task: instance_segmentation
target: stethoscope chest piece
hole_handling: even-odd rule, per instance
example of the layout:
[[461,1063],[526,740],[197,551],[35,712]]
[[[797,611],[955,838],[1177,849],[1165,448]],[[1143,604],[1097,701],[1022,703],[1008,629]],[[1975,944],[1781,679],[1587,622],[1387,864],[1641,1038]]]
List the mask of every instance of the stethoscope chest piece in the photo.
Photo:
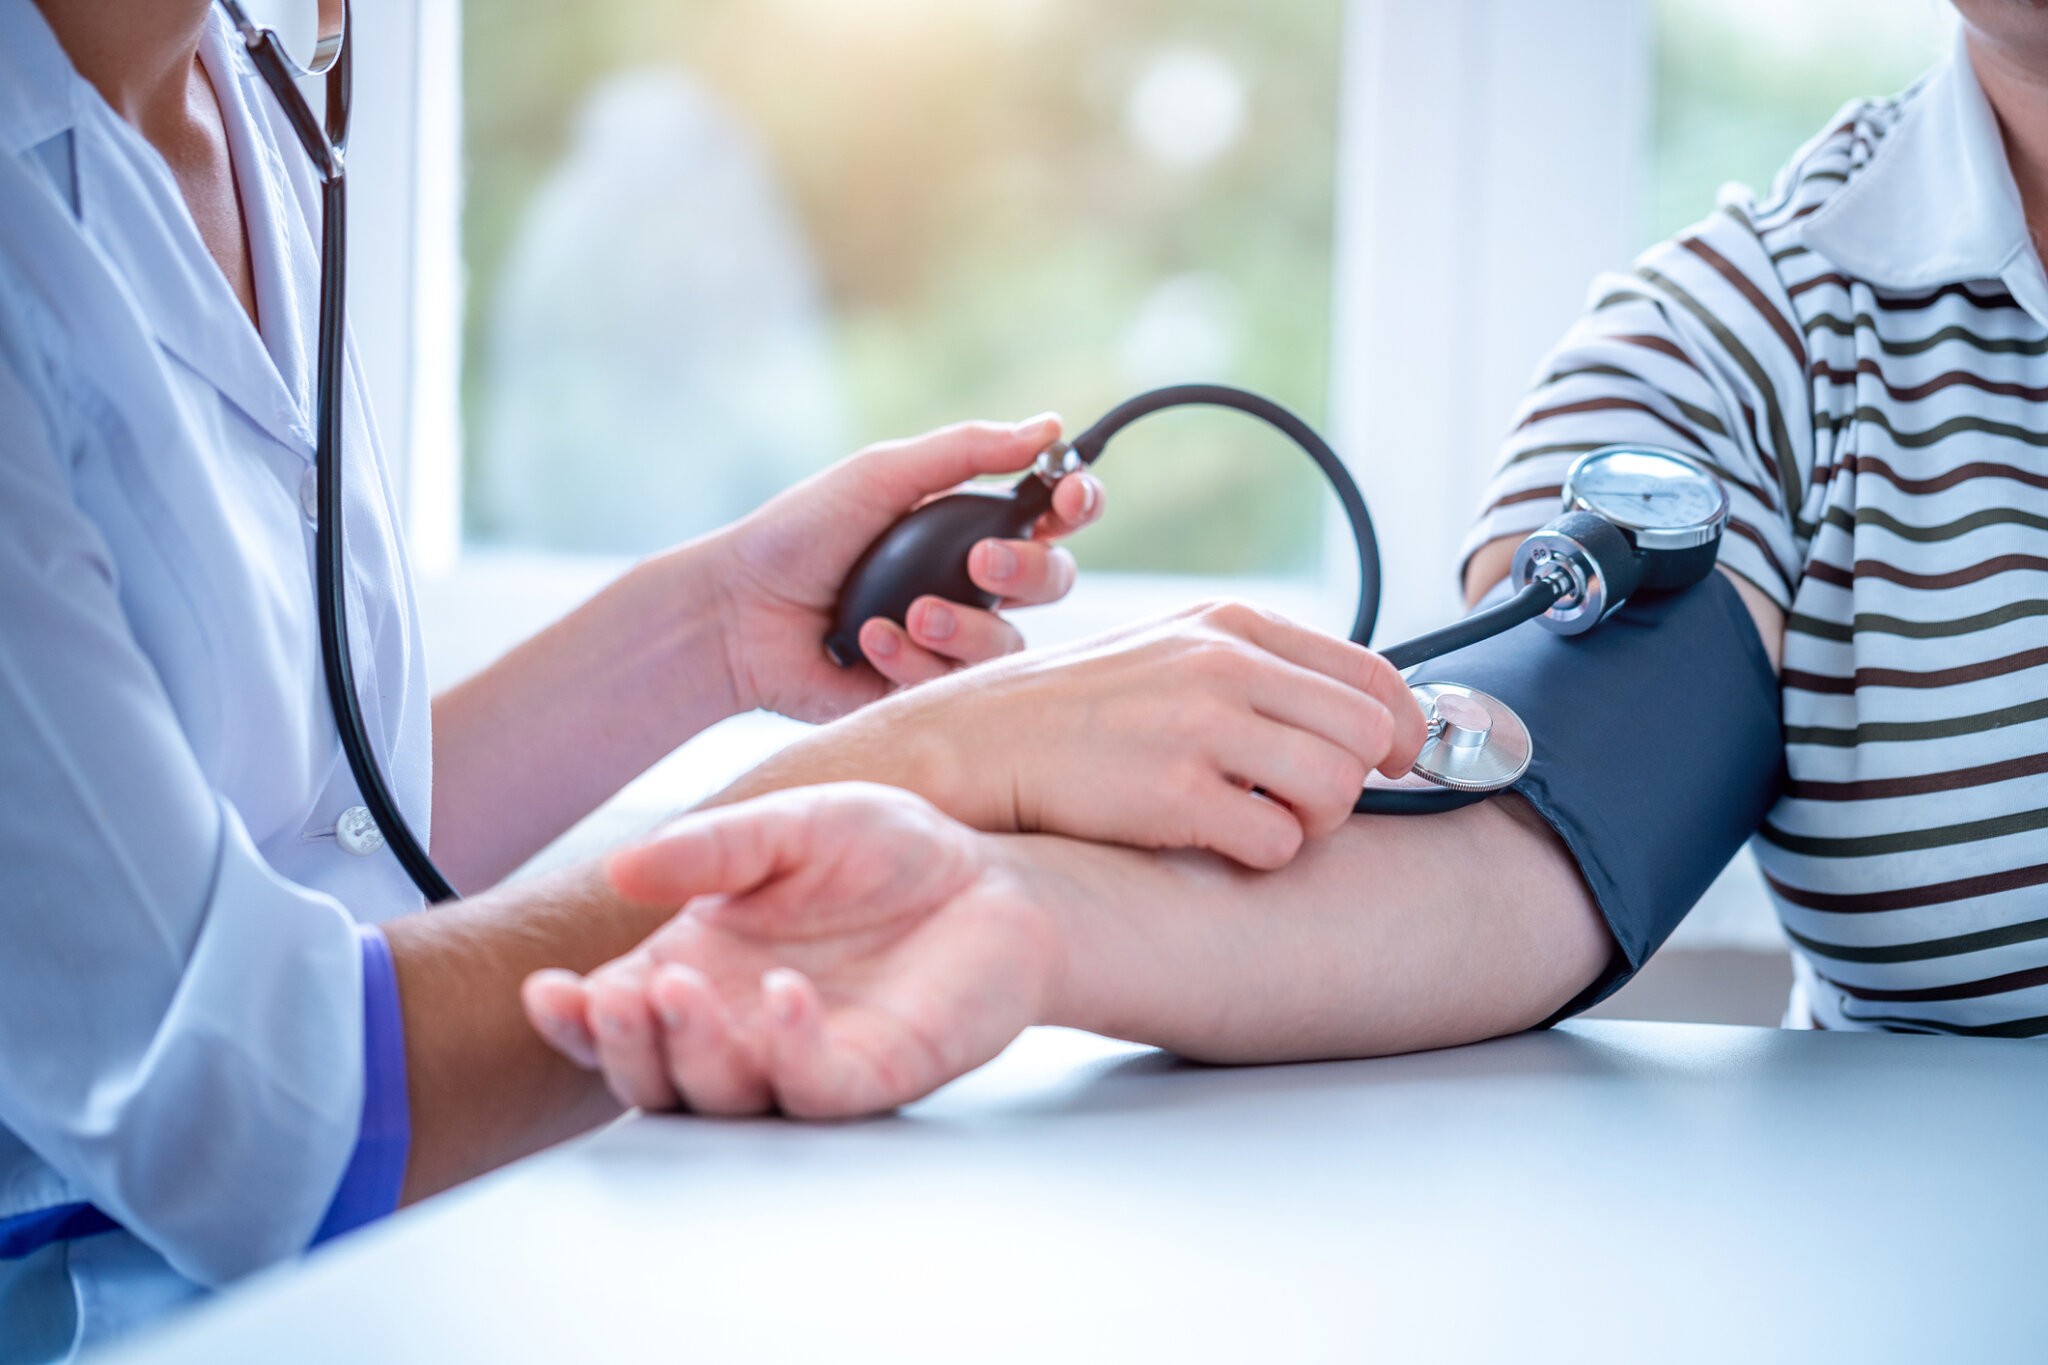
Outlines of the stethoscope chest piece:
[[1411,688],[1429,723],[1429,735],[1411,771],[1441,787],[1463,792],[1493,792],[1510,786],[1527,773],[1533,747],[1527,727],[1509,706],[1486,693],[1453,683],[1427,683]]

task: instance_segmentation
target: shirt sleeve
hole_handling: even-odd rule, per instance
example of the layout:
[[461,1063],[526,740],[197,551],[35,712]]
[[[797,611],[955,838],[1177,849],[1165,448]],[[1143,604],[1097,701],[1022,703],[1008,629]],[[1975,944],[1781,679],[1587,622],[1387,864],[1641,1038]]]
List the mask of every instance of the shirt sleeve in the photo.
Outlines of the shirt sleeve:
[[71,493],[61,407],[30,389],[41,378],[0,352],[0,792],[8,792],[8,818],[0,824],[0,1121],[74,1189],[200,1284],[217,1285],[303,1250],[321,1228],[366,1126],[365,957],[353,920],[336,900],[282,878],[262,858],[234,805],[211,787],[164,688],[125,617],[110,551]]
[[[1789,612],[1825,493],[1825,469],[1816,478],[1817,446],[1805,339],[1797,312],[1746,196],[1736,193],[1713,217],[1641,257],[1633,273],[1597,279],[1586,312],[1547,360],[1517,417],[1464,548],[1465,561],[1492,540],[1522,538],[1558,514],[1564,474],[1579,455],[1611,444],[1656,445],[1690,455],[1717,471],[1730,498],[1730,517],[1718,562]],[[1639,753],[1633,738],[1610,733],[1552,746],[1524,793],[1571,851],[1616,945],[1608,971],[1556,1017],[1575,1013],[1617,988],[1656,950],[1767,812],[1783,765],[1775,678],[1739,603],[1722,611],[1695,592],[1680,604],[1645,604],[1588,639],[1604,657],[1601,686],[1642,689],[1642,705],[1621,709],[1635,720],[1654,715],[1677,675],[1687,685],[1711,684],[1713,707],[1688,709],[1677,720],[1697,727],[1710,712],[1714,726],[1666,748],[1673,758],[1641,789],[1641,764],[1600,765],[1584,755]],[[1673,670],[1674,633],[1646,628],[1655,616],[1684,617],[1687,648],[1709,651]],[[1554,730],[1587,713],[1568,698],[1550,719]],[[1687,810],[1674,796],[1711,799]],[[1502,695],[1528,706],[1502,683]]]
[[1813,533],[1809,509],[1821,489],[1814,478],[1815,437],[1805,344],[1797,313],[1743,198],[1733,198],[1709,220],[1645,254],[1632,274],[1602,276],[1593,287],[1588,310],[1552,353],[1522,406],[1463,549],[1464,560],[1493,539],[1527,536],[1557,514],[1563,475],[1577,456],[1609,444],[1645,444],[1677,450],[1703,461],[1720,475],[1731,498],[1730,519],[1719,562],[1787,609]]
[[386,937],[375,925],[362,925],[357,929],[362,947],[365,1075],[362,1114],[355,1145],[341,1181],[313,1242],[317,1245],[388,1215],[398,1206],[410,1143],[410,1120],[402,1019],[394,966]]

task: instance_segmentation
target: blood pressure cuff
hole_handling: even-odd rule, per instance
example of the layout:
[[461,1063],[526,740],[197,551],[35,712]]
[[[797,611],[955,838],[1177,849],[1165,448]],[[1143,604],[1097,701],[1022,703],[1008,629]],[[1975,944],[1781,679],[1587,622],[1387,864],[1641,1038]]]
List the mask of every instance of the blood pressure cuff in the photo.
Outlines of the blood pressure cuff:
[[1763,821],[1780,785],[1783,751],[1778,684],[1751,617],[1729,578],[1716,571],[1686,592],[1632,601],[1589,633],[1564,637],[1533,623],[1418,666],[1410,682],[1457,682],[1489,693],[1511,706],[1528,726],[1535,752],[1529,770],[1515,787],[1560,837],[1579,868],[1618,950],[1607,972],[1545,1024],[1555,1023],[1607,997],[1639,970]]

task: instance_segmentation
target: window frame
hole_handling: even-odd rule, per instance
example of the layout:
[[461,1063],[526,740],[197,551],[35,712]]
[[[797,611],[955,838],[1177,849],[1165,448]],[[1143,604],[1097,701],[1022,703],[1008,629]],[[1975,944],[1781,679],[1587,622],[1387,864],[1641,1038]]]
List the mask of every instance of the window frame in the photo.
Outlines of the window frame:
[[350,7],[353,89],[348,167],[350,218],[349,320],[380,436],[400,500],[415,574],[428,582],[459,570],[461,561],[461,434],[459,387],[461,352],[461,0],[387,0]]
[[[1541,360],[1582,310],[1588,285],[1599,271],[1625,268],[1639,247],[1640,195],[1649,146],[1654,52],[1651,0],[1558,0],[1538,6],[1498,0],[1433,5],[1426,0],[1351,0],[1340,151],[1331,427],[1373,506],[1401,509],[1379,523],[1386,596],[1379,639],[1391,641],[1425,631],[1459,610],[1458,551],[1501,442]],[[1545,155],[1551,145],[1571,146],[1569,158]],[[1481,228],[1513,221],[1514,236]],[[1441,79],[1447,65],[1462,79]]]

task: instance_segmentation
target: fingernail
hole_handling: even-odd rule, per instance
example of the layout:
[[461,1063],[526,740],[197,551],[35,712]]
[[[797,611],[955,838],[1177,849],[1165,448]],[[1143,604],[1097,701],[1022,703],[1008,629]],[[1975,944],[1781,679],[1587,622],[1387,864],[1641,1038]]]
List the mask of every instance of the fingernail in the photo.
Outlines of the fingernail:
[[1011,547],[1000,541],[989,541],[984,544],[984,572],[988,578],[996,580],[1007,580],[1015,573],[1018,565],[1018,557]]
[[926,605],[922,612],[920,633],[929,640],[948,640],[955,633],[956,619],[952,609],[932,602]]
[[1101,495],[1099,485],[1092,479],[1085,479],[1083,484],[1084,490],[1084,502],[1081,514],[1084,518],[1092,516],[1095,512]]
[[798,1000],[794,990],[784,989],[771,992],[772,1007],[776,1023],[786,1025],[794,1021],[797,1013]]
[[621,1016],[609,1011],[597,1011],[594,1016],[594,1022],[598,1031],[603,1034],[616,1037],[622,1035],[626,1032],[625,1022]]
[[686,1021],[686,1015],[683,1011],[664,1001],[657,1001],[656,1008],[666,1029],[672,1033],[682,1030]]
[[1057,412],[1047,411],[1018,422],[1014,423],[1014,430],[1024,431],[1046,423],[1057,422],[1059,418]]
[[864,647],[870,655],[887,658],[896,655],[899,649],[899,641],[895,632],[885,627],[870,632]]

